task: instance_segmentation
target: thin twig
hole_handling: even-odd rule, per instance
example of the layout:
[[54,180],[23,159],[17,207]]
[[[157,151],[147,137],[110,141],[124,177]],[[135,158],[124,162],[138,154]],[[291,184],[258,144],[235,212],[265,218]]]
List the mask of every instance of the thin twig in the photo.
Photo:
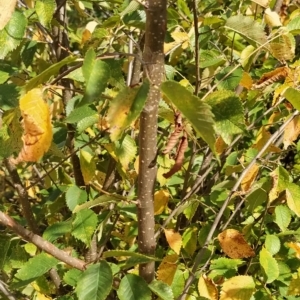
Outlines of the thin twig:
[[287,125],[293,120],[295,116],[300,113],[296,110],[284,123],[270,138],[265,144],[259,152],[244,170],[236,182],[234,186],[231,190],[227,198],[223,204],[218,214],[215,219],[214,223],[213,223],[205,241],[204,245],[201,249],[196,256],[190,275],[186,282],[185,287],[182,293],[178,298],[178,300],[182,300],[186,299],[187,293],[189,288],[195,279],[197,270],[202,258],[205,251],[210,243],[219,223],[220,223],[222,216],[232,197],[235,194],[244,178],[252,167],[256,162],[265,152],[270,145],[279,137],[280,137]]

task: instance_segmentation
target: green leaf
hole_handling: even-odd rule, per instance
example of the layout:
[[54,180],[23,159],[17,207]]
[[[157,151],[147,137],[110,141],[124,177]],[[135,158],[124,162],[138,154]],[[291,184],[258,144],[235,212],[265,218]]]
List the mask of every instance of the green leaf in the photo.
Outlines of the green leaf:
[[88,128],[96,124],[98,124],[97,123],[99,119],[99,114],[97,113],[93,115],[85,118],[79,121],[77,125],[77,130],[79,134],[81,133]]
[[35,6],[36,11],[38,18],[40,22],[44,27],[48,27],[48,26],[52,19],[54,13],[56,9],[56,4],[55,0],[37,0]]
[[123,139],[115,142],[115,153],[122,166],[127,171],[129,167],[129,163],[133,161],[136,156],[137,152],[137,147],[134,139],[132,139],[129,135],[125,135]]
[[119,288],[117,291],[118,297],[121,300],[151,300],[151,291],[148,286],[144,279],[134,274],[127,274],[127,275],[123,277],[120,283]]
[[4,110],[17,107],[19,104],[19,100],[18,102],[19,97],[19,93],[16,86],[13,84],[0,84],[0,107]]
[[80,165],[85,184],[89,184],[89,183],[93,178],[95,176],[96,166],[95,160],[94,160],[92,155],[87,151],[83,150],[80,150]]
[[75,185],[69,188],[66,193],[66,203],[68,207],[72,212],[76,206],[83,203],[87,201],[87,194],[85,190],[81,189]]
[[275,222],[279,227],[281,230],[282,231],[286,231],[291,221],[291,212],[289,208],[287,206],[283,205],[277,205],[275,209]]
[[289,21],[286,27],[288,31],[289,31],[295,35],[299,34],[300,32],[300,17],[298,16]]
[[236,89],[240,82],[242,78],[243,72],[242,68],[239,68],[231,72],[234,67],[225,67],[227,68],[223,68],[216,76],[217,81],[218,79],[218,87],[217,85],[218,90],[225,90],[232,91]]
[[75,61],[77,58],[74,56],[69,56],[59,62],[52,65],[41,73],[35,77],[28,81],[27,85],[25,87],[26,91],[28,91],[34,88],[43,83],[45,83],[53,76],[57,75],[62,67],[70,63]]
[[201,49],[200,51],[199,58],[199,62],[200,68],[205,68],[214,66],[215,67],[219,66],[225,63],[226,60],[224,59],[223,55],[222,55],[216,51],[210,50],[205,50]]
[[82,273],[83,272],[77,269],[71,269],[64,274],[63,281],[67,284],[73,287],[76,287],[79,280],[81,276]]
[[21,269],[17,271],[16,277],[22,280],[28,280],[33,281],[40,276],[41,276],[57,265],[58,261],[57,259],[45,253],[41,253],[30,259],[25,263]]
[[266,250],[268,250],[272,256],[278,253],[280,249],[281,245],[280,240],[277,236],[273,235],[267,235],[266,237],[265,244]]
[[93,265],[89,266],[86,271],[83,272],[78,282],[77,286],[75,290],[79,300],[105,300],[109,293],[112,287],[113,277],[111,269],[107,262],[101,261],[100,263]]
[[267,279],[266,283],[270,283],[277,279],[279,275],[279,268],[276,259],[272,257],[271,253],[264,247],[263,247],[259,255],[259,260],[261,267],[262,267],[267,278]]
[[49,242],[53,242],[59,238],[62,238],[64,234],[70,233],[72,228],[72,225],[70,221],[65,221],[61,222],[55,223],[47,227],[43,234],[43,238],[49,241]]
[[88,209],[84,209],[76,213],[76,217],[72,225],[73,225],[73,229],[71,233],[74,237],[80,240],[89,246],[90,244],[91,238],[96,228],[97,224],[98,221],[97,216],[93,211]]
[[295,109],[300,110],[300,102],[298,100],[300,96],[300,91],[297,90],[291,87],[284,92],[283,96],[293,105]]
[[177,108],[189,121],[197,132],[215,153],[214,142],[215,144],[214,129],[214,124],[213,115],[210,106],[203,101],[202,101],[197,97],[191,94],[186,88],[182,86],[178,83],[173,81],[165,81],[161,86],[161,90],[165,95]]
[[3,270],[3,268],[5,264],[7,259],[7,255],[11,244],[11,237],[2,235],[0,237],[0,254],[1,252],[0,261],[0,270]]
[[287,204],[291,211],[293,211],[299,218],[300,216],[300,196],[299,198],[300,192],[300,186],[294,183],[290,183],[287,188],[286,191]]
[[215,117],[215,129],[217,133],[221,135],[224,141],[228,144],[230,144],[233,135],[241,133],[245,130],[244,115],[243,107],[239,98],[234,92],[223,90],[225,91],[217,91],[209,95],[205,100],[211,107],[212,112]]
[[209,275],[210,278],[213,278],[217,276],[222,276],[229,277],[233,276],[236,272],[237,268],[241,266],[244,262],[240,259],[232,259],[226,258],[220,257],[222,258],[215,259],[211,261],[210,269],[211,271]]
[[104,62],[96,59],[96,55],[93,49],[91,47],[86,54],[84,60],[82,68],[82,72],[85,79],[85,85],[86,83],[85,92],[82,102],[84,104],[89,103],[95,100],[100,97],[105,88],[110,77],[110,70],[108,65]]
[[71,124],[80,122],[82,120],[87,117],[98,115],[96,110],[92,107],[89,105],[85,105],[74,109],[68,116],[66,119],[66,122]]
[[111,103],[108,111],[107,118],[110,128],[111,135],[110,136],[112,141],[116,141],[128,126],[137,119],[141,112],[143,108],[146,101],[150,86],[148,81],[144,81],[140,87],[133,87],[135,88],[126,87],[120,91],[118,95],[114,99]]
[[267,39],[265,31],[263,26],[252,18],[252,17],[240,15],[233,16],[227,19],[225,27],[230,29],[238,33],[247,39],[247,40],[251,42],[251,41],[256,43],[260,45],[263,45],[267,43]]
[[164,300],[170,300],[174,299],[173,291],[169,285],[161,281],[154,280],[148,285],[151,291],[161,299]]
[[141,264],[145,264],[150,262],[154,260],[153,257],[140,256],[138,257],[132,256],[127,259],[125,265],[120,269],[125,270]]
[[18,11],[14,11],[14,12],[10,19],[8,24],[0,31],[0,59],[1,59],[5,58],[8,53],[13,50],[22,42],[25,32],[27,24],[27,19],[22,13]]

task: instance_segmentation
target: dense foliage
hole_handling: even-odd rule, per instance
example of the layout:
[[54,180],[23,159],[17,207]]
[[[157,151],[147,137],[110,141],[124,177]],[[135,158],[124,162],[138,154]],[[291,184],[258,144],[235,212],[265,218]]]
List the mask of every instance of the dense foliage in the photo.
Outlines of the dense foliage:
[[[299,89],[300,67],[299,47],[300,11],[297,5],[286,0],[220,1],[178,1],[94,0],[0,0],[0,89],[0,200],[0,294],[3,299],[54,299],[63,300],[142,299],[196,299],[225,300],[298,299],[300,294],[300,172],[300,115]],[[162,13],[151,13],[159,8]]]

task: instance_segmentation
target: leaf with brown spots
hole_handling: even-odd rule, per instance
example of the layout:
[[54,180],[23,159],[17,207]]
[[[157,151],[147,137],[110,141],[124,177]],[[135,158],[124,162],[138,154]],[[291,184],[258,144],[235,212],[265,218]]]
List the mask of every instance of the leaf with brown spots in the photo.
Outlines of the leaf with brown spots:
[[255,252],[254,251],[246,241],[244,237],[239,231],[232,229],[227,229],[218,235],[218,239],[220,243],[220,245],[225,254],[231,258],[237,259],[240,258],[246,258],[255,256]]

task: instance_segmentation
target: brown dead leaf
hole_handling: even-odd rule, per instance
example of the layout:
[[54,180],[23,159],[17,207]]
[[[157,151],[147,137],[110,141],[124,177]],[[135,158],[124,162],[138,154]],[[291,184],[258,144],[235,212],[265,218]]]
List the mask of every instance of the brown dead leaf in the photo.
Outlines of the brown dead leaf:
[[227,229],[218,235],[218,239],[220,243],[220,245],[225,254],[231,258],[237,259],[238,258],[246,258],[255,256],[255,252],[254,251],[246,241],[243,235],[238,231],[234,229]]

